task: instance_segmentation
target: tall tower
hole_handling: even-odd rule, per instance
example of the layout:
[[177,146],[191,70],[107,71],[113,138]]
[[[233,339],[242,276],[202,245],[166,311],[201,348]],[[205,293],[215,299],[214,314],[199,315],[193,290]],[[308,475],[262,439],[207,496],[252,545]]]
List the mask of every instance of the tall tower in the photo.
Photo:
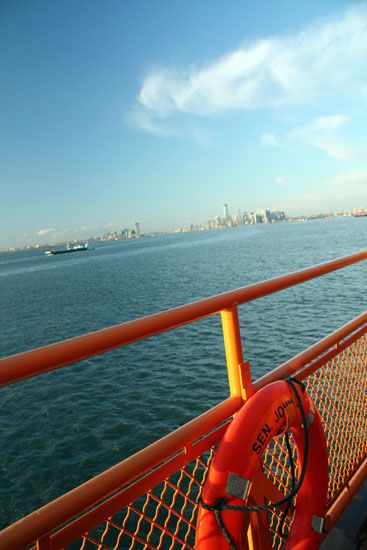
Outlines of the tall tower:
[[225,204],[223,206],[223,218],[225,222],[228,222],[229,219],[228,206],[229,205]]
[[138,222],[136,222],[135,225],[135,234],[138,239],[141,236],[140,231],[140,227]]

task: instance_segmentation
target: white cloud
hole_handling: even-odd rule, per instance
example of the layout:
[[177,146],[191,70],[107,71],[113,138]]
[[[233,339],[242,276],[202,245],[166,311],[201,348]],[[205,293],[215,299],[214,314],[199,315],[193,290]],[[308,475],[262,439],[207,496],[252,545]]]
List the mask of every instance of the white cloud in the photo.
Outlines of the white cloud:
[[143,109],[135,108],[132,113],[129,114],[127,121],[130,125],[138,127],[143,130],[154,135],[161,137],[168,137],[174,135],[179,135],[177,131],[172,128],[170,128],[166,121],[162,121],[156,122],[155,118],[152,114],[147,111]]
[[315,119],[308,125],[293,129],[288,135],[292,138],[319,149],[327,153],[328,156],[337,160],[359,159],[363,159],[367,158],[367,149],[366,147],[350,143],[338,135],[338,131],[349,121],[349,117],[341,114],[336,115],[321,117]]
[[[212,117],[231,110],[251,110],[306,103],[321,97],[334,96],[363,97],[366,92],[367,58],[367,3],[349,8],[338,16],[307,27],[297,34],[272,36],[249,43],[201,67],[192,66],[181,69],[164,68],[150,72],[145,79],[138,96],[132,119],[133,123],[151,133],[161,136],[177,132],[164,126],[178,114]],[[318,122],[334,128],[343,123],[342,119],[333,119],[329,117]]]
[[345,141],[335,137],[331,136],[320,136],[315,139],[310,141],[310,144],[315,146],[324,151],[332,158],[339,160],[348,160],[367,159],[367,148],[356,145],[350,144]]
[[50,228],[46,229],[40,229],[37,233],[37,235],[41,236],[46,235],[53,232],[53,228]]
[[349,121],[349,117],[345,115],[338,114],[336,115],[326,116],[317,118],[314,123],[314,127],[320,129],[337,129],[345,125]]
[[277,176],[274,181],[276,183],[281,186],[284,186],[288,185],[288,181],[286,177],[282,176]]
[[279,147],[280,143],[274,133],[273,133],[267,132],[269,133],[263,133],[261,136],[260,142],[262,146],[269,147]]

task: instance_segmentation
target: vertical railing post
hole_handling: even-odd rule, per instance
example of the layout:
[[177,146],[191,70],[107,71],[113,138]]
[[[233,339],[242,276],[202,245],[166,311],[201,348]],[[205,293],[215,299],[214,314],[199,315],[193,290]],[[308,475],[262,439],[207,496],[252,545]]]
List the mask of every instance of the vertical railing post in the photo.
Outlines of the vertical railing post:
[[251,376],[249,362],[243,362],[242,344],[241,339],[237,304],[234,304],[232,307],[221,311],[221,316],[226,357],[228,374],[230,393],[231,396],[240,396],[245,400],[252,392]]
[[[250,397],[254,391],[251,378],[251,374],[249,361],[243,361],[242,343],[241,339],[237,304],[233,304],[232,307],[221,311],[223,333],[227,364],[230,394],[237,396],[241,396],[244,401]],[[269,526],[266,513],[260,514],[250,514],[250,520],[247,535],[247,547],[251,550],[255,550],[270,549],[269,532]],[[255,497],[257,503],[263,496],[261,478],[262,470],[259,469],[252,484],[251,497]]]

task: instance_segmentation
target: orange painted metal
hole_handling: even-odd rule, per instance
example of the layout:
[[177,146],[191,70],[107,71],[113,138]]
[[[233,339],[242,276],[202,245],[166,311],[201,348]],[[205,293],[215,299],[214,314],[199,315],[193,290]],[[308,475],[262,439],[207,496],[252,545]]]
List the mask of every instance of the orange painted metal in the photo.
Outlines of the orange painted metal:
[[46,537],[43,537],[37,541],[36,550],[52,550],[53,547],[52,546],[51,540],[49,536],[44,536]]
[[[294,393],[287,381],[279,380],[264,387],[247,401],[230,424],[219,445],[210,469],[201,499],[205,504],[213,506],[224,497],[228,506],[242,506],[248,495],[240,497],[236,494],[232,494],[228,489],[229,475],[235,475],[239,481],[252,481],[256,470],[261,466],[263,451],[275,436],[286,429],[291,431],[295,440],[300,470],[304,460],[304,433],[301,428],[302,419]],[[324,518],[327,508],[328,472],[328,463],[326,443],[320,417],[307,393],[299,392],[306,418],[312,410],[313,420],[309,427],[309,450],[307,466],[303,482],[298,492],[296,512],[291,531],[288,536],[286,549],[299,548],[317,548],[321,541],[321,534],[312,529],[313,514]],[[200,507],[198,516],[195,547],[199,550],[228,550],[228,543],[222,532],[214,512]],[[228,510],[222,512],[221,518],[236,548],[242,549],[246,514]]]
[[[337,354],[322,365],[318,364],[316,369],[304,379],[307,391],[316,398],[317,406],[322,413],[327,441],[329,457],[329,490],[328,499],[330,506],[342,494],[352,478],[361,467],[367,455],[367,331],[365,326],[364,334],[360,334],[359,338],[355,339],[355,333],[344,341]],[[349,342],[348,346],[344,348],[345,342]]]
[[[353,341],[353,332],[358,330],[357,337],[367,331],[367,311],[360,315],[315,344],[300,353],[255,381],[253,385],[256,391],[270,383],[291,375],[297,371],[297,376],[301,379],[305,378],[310,372],[314,371],[316,367],[314,362],[304,373],[302,370],[306,365],[312,361],[316,361],[319,357],[333,346],[335,346],[335,350],[331,352],[331,356],[335,356],[339,350],[343,348],[343,339],[352,334],[348,342]],[[325,362],[325,357],[321,357],[320,362]]]
[[241,366],[243,362],[242,344],[241,339],[238,313],[238,309],[235,304],[231,309],[226,309],[221,312],[222,324],[228,372],[228,376],[230,392],[231,395],[242,396],[243,390],[241,375]]
[[[252,550],[270,550],[269,525],[267,510],[254,514],[250,514],[249,520],[250,524],[247,533],[248,547]],[[251,505],[264,505],[269,497],[266,492],[265,483],[268,483],[274,490],[274,485],[271,484],[264,474],[261,467],[255,472],[249,497],[248,504]],[[275,498],[270,499],[274,501],[278,500],[284,496],[280,494],[279,499]]]
[[[0,549],[6,549],[23,548],[55,529],[115,492],[125,485],[137,478],[141,474],[166,461],[177,453],[188,447],[197,455],[200,450],[195,448],[195,439],[203,436],[206,432],[215,428],[225,420],[237,412],[243,401],[238,397],[232,397],[206,412],[180,428],[116,465],[22,519],[0,532]],[[151,487],[151,480],[147,486],[139,485],[136,492],[128,492],[127,503]],[[183,456],[181,461],[175,460],[175,470],[188,459]],[[122,507],[125,502],[119,502]]]
[[119,325],[19,354],[0,360],[0,386],[16,382],[87,358],[183,325],[231,308],[235,304],[240,304],[263,297],[367,259],[367,251],[362,251],[357,253],[275,278],[185,305]]
[[216,432],[212,432],[196,446],[191,448],[177,456],[173,458],[167,463],[143,476],[143,479],[138,480],[113,496],[107,501],[87,512],[79,518],[56,532],[56,533],[50,537],[54,548],[62,548],[71,543],[80,537],[95,526],[103,522],[106,517],[110,517],[158,484],[161,480],[178,471],[187,463],[209,447],[218,442],[223,435],[227,426],[223,424]]
[[[367,312],[252,384],[248,361],[243,361],[237,308],[239,304],[276,292],[366,259],[367,250],[352,255],[286,275],[123,324],[0,360],[0,385],[5,385],[58,368],[202,318],[217,313],[221,313],[231,395],[230,398],[179,429],[0,532],[0,549],[25,548],[28,544],[37,543],[39,549],[62,548],[126,506],[133,510],[132,502],[153,487],[218,441],[226,428],[222,424],[239,410],[245,398],[271,382],[297,372],[298,377],[306,379],[310,390],[324,392],[323,384],[329,370],[324,370],[324,365],[333,365],[344,353],[346,362],[350,354],[356,354],[355,347],[365,340],[367,329]],[[336,472],[328,517],[331,524],[360,482],[363,466],[356,465],[351,479]],[[282,472],[272,492],[284,491],[287,474],[279,458],[284,450],[277,441],[277,450],[268,452],[270,480],[274,480],[271,472],[278,470]],[[104,547],[89,533],[86,539],[99,548]],[[132,548],[134,537],[149,548],[150,543],[131,533]],[[267,494],[272,494],[270,481],[265,486]],[[273,518],[269,531],[276,533]],[[138,514],[140,524],[144,517],[144,510]],[[178,531],[172,540],[181,540]],[[162,536],[169,531],[163,526]],[[353,391],[359,391],[354,381]],[[344,407],[342,395],[339,406]],[[181,518],[181,512],[172,511]],[[110,524],[117,526],[110,518]]]
[[363,482],[367,476],[367,456],[356,472],[348,482],[338,497],[329,509],[326,516],[326,526],[328,529],[333,526],[347,506],[350,501],[356,493]]

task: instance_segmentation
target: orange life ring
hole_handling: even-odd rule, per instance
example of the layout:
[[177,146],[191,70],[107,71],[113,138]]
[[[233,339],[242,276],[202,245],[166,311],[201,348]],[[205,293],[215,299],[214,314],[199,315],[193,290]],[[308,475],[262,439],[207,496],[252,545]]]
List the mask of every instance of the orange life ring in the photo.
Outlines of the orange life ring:
[[[216,506],[219,501],[225,499],[227,505],[243,506],[249,493],[250,485],[256,470],[260,465],[263,452],[273,438],[288,430],[292,432],[297,450],[299,473],[304,459],[304,433],[301,413],[294,391],[287,381],[277,381],[261,389],[246,402],[230,424],[215,453],[203,491],[202,502],[204,506]],[[321,541],[323,522],[326,512],[328,480],[328,466],[327,451],[324,433],[319,415],[311,399],[307,393],[300,390],[298,394],[307,420],[309,444],[307,466],[303,480],[296,497],[295,515],[286,544],[286,549],[307,550],[317,549]],[[195,549],[200,550],[228,550],[229,545],[217,520],[215,512],[200,506],[197,521]],[[245,513],[224,509],[220,514],[221,520],[235,547],[239,550],[245,547]]]

